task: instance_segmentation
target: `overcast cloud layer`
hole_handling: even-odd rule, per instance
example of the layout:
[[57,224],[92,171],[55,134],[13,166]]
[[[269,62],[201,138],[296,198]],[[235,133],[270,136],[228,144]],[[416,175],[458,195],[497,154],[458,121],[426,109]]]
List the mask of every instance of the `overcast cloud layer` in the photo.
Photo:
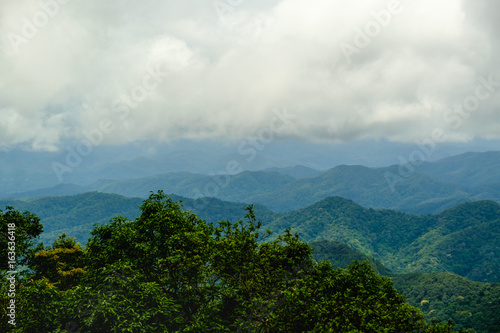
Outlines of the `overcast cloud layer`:
[[[476,137],[500,138],[500,73],[499,24],[500,2],[493,0],[456,0],[383,1],[297,0],[144,1],[60,0],[29,1],[1,0],[0,8],[0,149],[22,146],[37,150],[58,150],[66,140],[92,138],[96,143],[117,144],[147,139],[162,141],[184,138],[239,140],[253,134],[304,140],[340,142],[377,138],[408,142],[432,138],[449,141],[466,141]],[[291,119],[284,125],[276,120],[276,109],[282,114],[285,107]]]

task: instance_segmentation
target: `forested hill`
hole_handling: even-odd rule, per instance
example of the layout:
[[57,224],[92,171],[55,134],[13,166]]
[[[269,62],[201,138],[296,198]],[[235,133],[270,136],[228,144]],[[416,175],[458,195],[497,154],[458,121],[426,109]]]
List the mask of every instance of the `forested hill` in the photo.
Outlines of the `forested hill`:
[[[333,240],[343,242],[367,255],[374,257],[395,273],[447,271],[461,275],[475,281],[488,282],[500,282],[500,276],[500,205],[491,201],[481,201],[462,204],[436,215],[412,215],[390,210],[366,209],[350,200],[338,197],[329,197],[303,209],[280,214],[274,213],[263,206],[255,205],[256,216],[263,222],[265,227],[277,233],[282,232],[289,227],[300,234],[301,238],[307,242],[319,240]],[[82,243],[86,242],[94,223],[104,223],[118,215],[133,219],[139,214],[140,199],[93,192],[74,196],[38,198],[27,201],[1,201],[0,206],[10,205],[20,210],[29,210],[42,218],[45,230],[41,238],[45,243],[49,243],[62,233],[74,236]],[[206,198],[196,200],[172,196],[175,201],[182,200],[185,209],[193,211],[208,222],[241,219],[246,203],[232,203]]]
[[326,260],[330,261],[335,267],[339,267],[346,268],[355,261],[368,261],[373,270],[378,274],[384,276],[393,276],[395,275],[378,260],[370,256],[364,254],[359,251],[352,248],[346,244],[338,241],[323,240],[321,241],[313,241],[308,244],[314,249],[313,255],[315,260],[319,262]]
[[418,271],[422,272],[447,271],[458,274],[476,281],[489,282],[500,282],[500,205],[492,201],[481,201],[463,204],[435,215],[417,216],[389,210],[366,209],[350,200],[337,197],[330,197],[303,209],[281,214],[268,225],[269,229],[279,232],[289,227],[307,241],[321,240],[325,239],[344,242],[351,247],[376,258],[394,272],[398,273]]

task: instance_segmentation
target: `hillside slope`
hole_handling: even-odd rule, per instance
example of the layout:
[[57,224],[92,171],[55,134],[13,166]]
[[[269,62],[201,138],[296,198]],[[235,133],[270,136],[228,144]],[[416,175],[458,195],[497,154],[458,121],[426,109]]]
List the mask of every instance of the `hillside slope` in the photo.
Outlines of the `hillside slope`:
[[336,197],[328,197],[306,208],[279,215],[268,227],[280,233],[289,227],[307,241],[330,240],[343,242],[353,248],[378,259],[393,272],[398,273],[418,271],[429,272],[450,271],[476,281],[499,282],[500,271],[500,205],[491,201],[481,201],[463,204],[437,215],[417,216],[390,210],[378,210],[364,208],[350,200]]

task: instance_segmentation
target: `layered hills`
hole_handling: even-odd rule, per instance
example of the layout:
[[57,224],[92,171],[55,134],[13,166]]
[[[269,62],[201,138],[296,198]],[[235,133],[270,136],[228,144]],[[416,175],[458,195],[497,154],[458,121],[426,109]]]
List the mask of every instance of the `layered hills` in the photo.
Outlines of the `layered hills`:
[[166,192],[190,198],[213,197],[226,201],[261,204],[276,212],[283,212],[306,207],[329,196],[338,196],[353,200],[364,207],[392,209],[415,214],[435,214],[464,202],[483,200],[500,201],[500,152],[486,152],[484,153],[468,153],[443,159],[436,162],[414,166],[410,164],[377,168],[373,168],[357,165],[340,165],[325,171],[320,171],[301,166],[284,168],[275,168],[258,171],[245,171],[232,175],[223,172],[216,174],[208,175],[185,172],[171,172],[142,178],[122,180],[103,179],[86,186],[71,184],[61,184],[54,187],[27,192],[11,193],[10,197],[26,197],[42,195],[67,195],[95,191],[120,194],[125,196],[146,198],[150,192],[162,189]]
[[[264,227],[278,233],[290,228],[308,242],[326,240],[342,242],[350,247],[375,258],[395,273],[415,272],[437,272],[448,271],[480,282],[500,282],[500,205],[493,201],[468,202],[434,215],[415,215],[384,209],[365,208],[351,200],[339,197],[329,197],[305,208],[284,213],[275,213],[261,205],[255,205],[256,216],[263,221]],[[37,214],[44,222],[45,232],[41,239],[45,241],[50,241],[63,232],[76,237],[84,244],[94,223],[104,223],[118,215],[133,219],[139,214],[140,198],[128,198],[114,194],[92,192],[73,196],[57,197],[46,197],[28,200],[0,201],[1,206],[11,205],[20,210],[28,210]],[[202,218],[210,222],[242,219],[246,203],[225,202],[214,198],[193,199],[171,196],[176,201],[182,200],[185,209],[192,210]]]
[[[263,228],[273,231],[271,238],[289,228],[312,246],[316,261],[329,260],[336,266],[345,267],[354,260],[367,260],[378,274],[390,276],[411,304],[420,308],[427,317],[454,321],[458,328],[472,328],[477,332],[496,332],[500,306],[500,188],[500,152],[467,153],[417,165],[410,164],[376,168],[357,165],[340,165],[327,170],[318,170],[303,166],[266,168],[260,171],[245,171],[232,175],[222,173],[209,175],[190,172],[170,172],[133,179],[104,179],[85,185],[62,183],[54,187],[39,188],[26,192],[9,190],[9,198],[0,199],[0,210],[9,205],[20,211],[28,210],[41,218],[45,229],[40,240],[49,245],[62,233],[75,237],[84,245],[96,223],[103,225],[118,215],[133,220],[140,214],[139,206],[150,193],[163,189],[175,201],[182,201],[184,209],[191,210],[204,220],[213,223],[224,220],[235,221],[244,218],[246,205],[252,204],[257,218],[263,222]],[[131,162],[129,166],[132,171],[135,164]]]

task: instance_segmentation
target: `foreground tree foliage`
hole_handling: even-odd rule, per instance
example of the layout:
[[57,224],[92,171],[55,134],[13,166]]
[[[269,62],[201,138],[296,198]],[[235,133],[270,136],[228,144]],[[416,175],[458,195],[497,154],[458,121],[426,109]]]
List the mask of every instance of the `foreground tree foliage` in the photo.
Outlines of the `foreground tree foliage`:
[[16,210],[12,207],[8,206],[4,211],[0,209],[0,271],[9,271],[8,263],[9,251],[9,242],[15,242],[15,247],[16,259],[18,263],[25,263],[25,258],[33,252],[33,246],[35,243],[35,239],[42,233],[43,228],[39,218],[27,211],[22,213]]
[[63,235],[49,248],[38,248],[38,252],[29,258],[28,265],[32,272],[21,283],[18,294],[17,323],[15,328],[5,325],[6,319],[2,318],[0,330],[18,332],[374,332],[453,332],[453,324],[437,324],[429,326],[420,311],[406,303],[404,297],[395,290],[390,279],[378,276],[367,262],[356,262],[347,269],[335,268],[328,262],[317,263],[313,260],[311,247],[287,231],[272,241],[266,241],[267,232],[262,232],[250,206],[245,220],[234,223],[223,221],[216,226],[207,223],[159,192],[150,196],[141,207],[142,214],[134,221],[119,217],[94,229],[85,249]]

